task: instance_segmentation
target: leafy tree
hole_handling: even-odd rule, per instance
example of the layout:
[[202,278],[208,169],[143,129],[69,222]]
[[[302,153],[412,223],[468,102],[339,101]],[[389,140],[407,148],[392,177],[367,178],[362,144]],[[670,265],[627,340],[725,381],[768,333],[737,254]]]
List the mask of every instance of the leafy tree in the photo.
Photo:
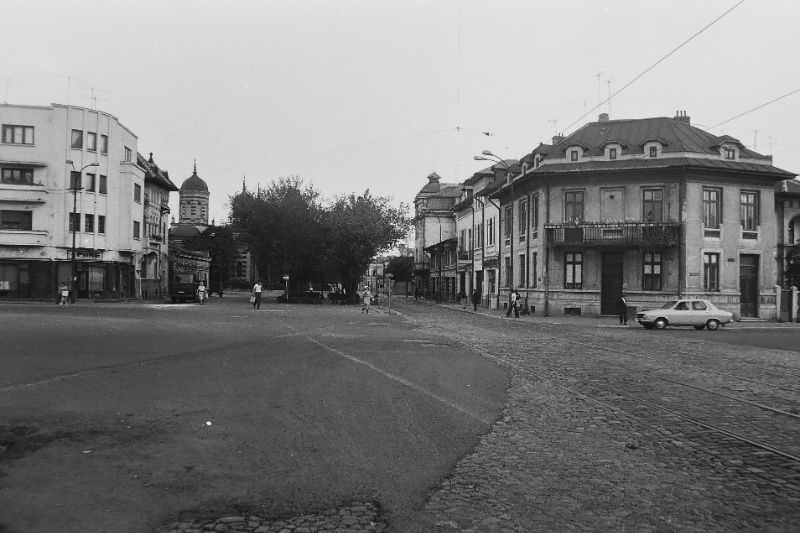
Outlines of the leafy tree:
[[413,257],[405,256],[396,256],[390,258],[386,271],[392,274],[396,282],[408,282],[413,280],[413,266],[414,262]]
[[407,214],[409,209],[405,205],[395,208],[390,205],[390,199],[385,197],[372,197],[367,189],[360,197],[353,194],[337,198],[327,211],[326,222],[328,248],[326,255],[326,265],[351,295],[355,294],[362,274],[368,267],[370,260],[381,252],[389,248],[405,237],[411,222]]
[[183,245],[191,250],[208,252],[210,258],[209,291],[216,291],[220,286],[225,287],[230,277],[230,268],[238,253],[237,245],[233,228],[229,226],[215,226],[211,225],[200,235],[186,240]]

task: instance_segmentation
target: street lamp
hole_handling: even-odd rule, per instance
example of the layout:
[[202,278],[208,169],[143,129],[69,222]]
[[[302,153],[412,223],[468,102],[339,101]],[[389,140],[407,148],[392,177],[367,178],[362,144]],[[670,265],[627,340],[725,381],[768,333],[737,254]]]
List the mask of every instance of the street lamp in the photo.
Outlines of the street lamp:
[[[71,182],[70,184],[73,194],[72,228],[71,267],[71,278],[70,289],[71,301],[74,302],[76,298],[77,284],[76,238],[76,234],[79,223],[77,213],[77,191],[82,189],[82,173],[86,168],[99,166],[99,162],[92,162],[83,166],[76,172],[78,176],[77,179],[73,179],[73,175],[70,176]],[[68,160],[74,171],[74,161]]]
[[394,276],[392,273],[388,273],[386,276],[388,279],[389,292],[388,293],[388,307],[389,313],[391,310],[391,304],[392,288],[392,284]]
[[289,301],[289,283],[290,277],[288,274],[284,274],[282,277],[285,283],[286,289],[286,302],[288,305]]
[[513,204],[514,206],[514,183],[510,167],[505,160],[488,150],[483,150],[481,155],[475,155],[474,160],[481,160],[492,161],[503,166],[506,171],[510,185],[510,196],[511,214],[509,223],[510,225],[510,256],[508,272],[507,272],[509,288],[513,285],[513,273],[514,251],[513,221],[514,213]]

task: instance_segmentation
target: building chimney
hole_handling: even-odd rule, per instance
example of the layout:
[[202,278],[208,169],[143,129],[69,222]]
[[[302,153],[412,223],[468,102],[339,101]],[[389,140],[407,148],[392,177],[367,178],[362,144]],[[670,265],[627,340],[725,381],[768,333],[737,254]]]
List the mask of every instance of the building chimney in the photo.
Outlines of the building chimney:
[[676,115],[674,118],[683,122],[690,124],[690,117],[687,115],[685,110],[682,111],[678,110],[680,111],[676,111]]
[[428,176],[429,183],[433,184],[437,184],[439,183],[441,178],[440,177],[435,171]]
[[563,142],[565,138],[565,136],[561,134],[559,134],[552,137],[552,143],[553,145],[557,145]]
[[608,113],[602,113],[599,115],[598,122],[607,122],[609,119],[609,117]]

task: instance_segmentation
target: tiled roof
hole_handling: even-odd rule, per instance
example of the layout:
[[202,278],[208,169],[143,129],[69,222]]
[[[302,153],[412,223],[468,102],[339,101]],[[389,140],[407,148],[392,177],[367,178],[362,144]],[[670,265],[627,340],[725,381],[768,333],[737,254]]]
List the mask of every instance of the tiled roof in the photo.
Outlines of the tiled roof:
[[713,155],[719,155],[717,148],[724,142],[736,143],[740,148],[740,158],[765,159],[769,157],[745,148],[740,141],[727,135],[717,136],[691,125],[688,121],[679,118],[655,117],[656,118],[610,120],[588,123],[556,145],[540,145],[532,153],[546,153],[551,157],[561,157],[568,146],[584,146],[588,148],[587,155],[598,156],[603,154],[605,144],[610,141],[617,142],[623,146],[622,155],[643,153],[643,144],[650,140],[659,140],[664,144],[663,153],[684,152]]
[[137,164],[145,170],[145,181],[150,181],[154,182],[170,191],[178,191],[178,188],[170,179],[167,171],[161,170],[153,161],[151,152],[149,159],[145,159],[141,154],[137,152]]
[[800,182],[796,179],[787,179],[777,184],[776,189],[781,193],[793,195],[800,195]]

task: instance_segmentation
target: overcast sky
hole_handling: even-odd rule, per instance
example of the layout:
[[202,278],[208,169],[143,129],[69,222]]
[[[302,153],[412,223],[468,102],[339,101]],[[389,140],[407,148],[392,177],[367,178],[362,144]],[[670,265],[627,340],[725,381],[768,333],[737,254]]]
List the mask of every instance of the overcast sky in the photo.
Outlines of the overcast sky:
[[[138,136],[140,153],[150,153],[178,186],[192,173],[193,159],[211,191],[211,215],[218,223],[227,219],[227,197],[240,189],[245,175],[249,189],[295,174],[329,197],[367,190],[409,204],[434,170],[447,182],[460,182],[484,166],[472,157],[486,148],[507,158],[519,158],[558,132],[569,134],[606,111],[612,119],[670,116],[684,109],[695,124],[716,134],[730,134],[761,153],[773,154],[775,166],[800,173],[800,91],[720,126],[722,122],[800,88],[800,67],[795,56],[800,48],[800,4],[797,0],[541,1],[436,0],[216,1],[3,0],[0,66],[0,94],[7,103],[28,105],[69,104],[96,107],[114,115]],[[598,109],[594,106],[626,85],[699,31],[697,36]],[[730,12],[708,28],[702,29],[732,8]]]

